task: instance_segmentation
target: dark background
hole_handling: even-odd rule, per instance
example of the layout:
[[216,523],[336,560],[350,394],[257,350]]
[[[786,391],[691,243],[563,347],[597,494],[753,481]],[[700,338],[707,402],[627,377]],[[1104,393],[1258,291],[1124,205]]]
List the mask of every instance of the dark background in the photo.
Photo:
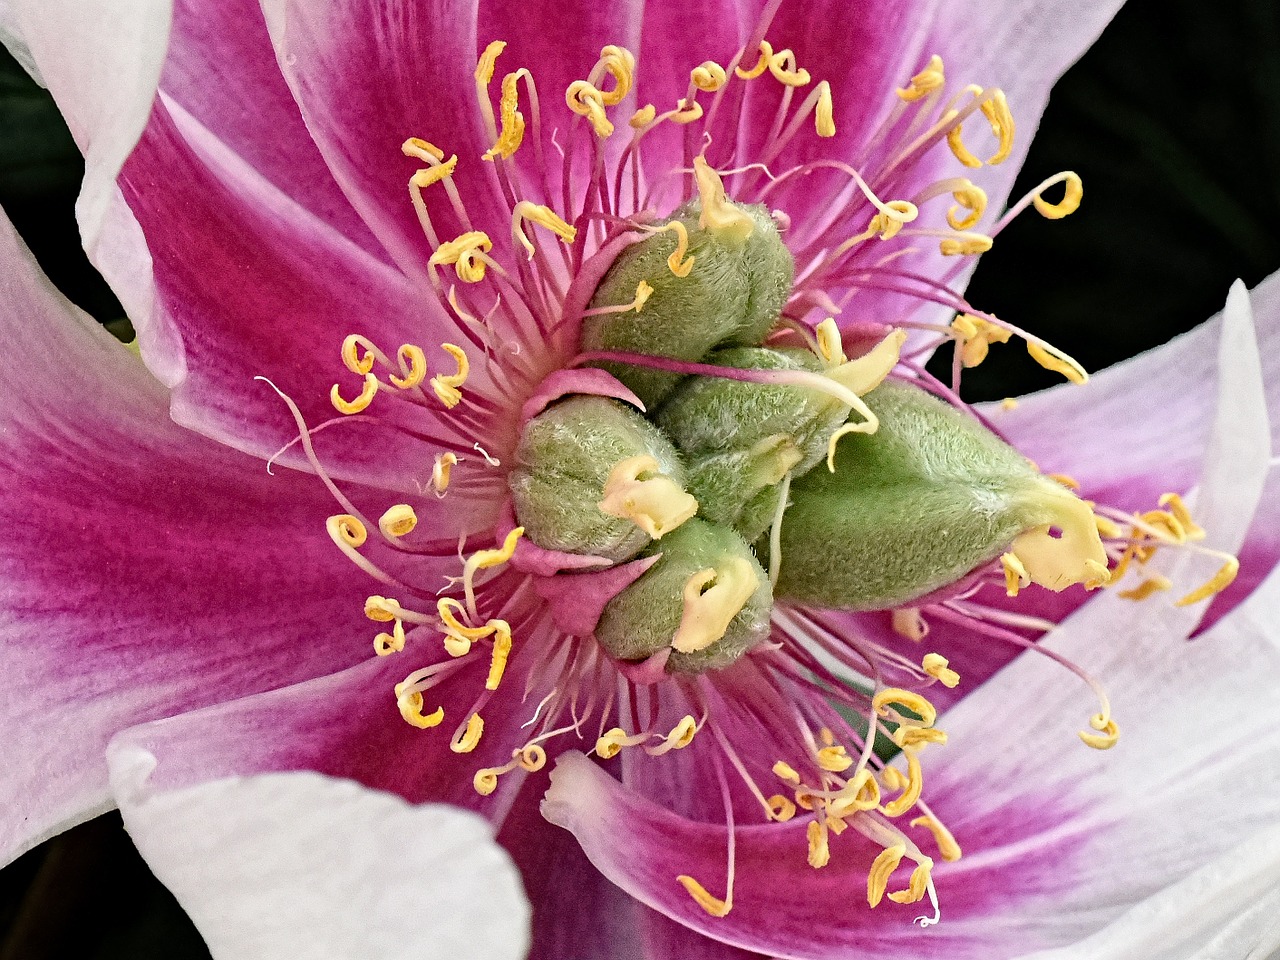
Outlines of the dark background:
[[[1229,285],[1238,276],[1253,286],[1280,266],[1280,5],[1274,0],[1131,0],[1093,48],[1057,86],[1014,193],[1017,197],[1051,173],[1074,168],[1085,181],[1085,203],[1075,216],[1051,224],[1031,212],[1015,222],[982,260],[968,292],[972,303],[1037,332],[1094,370],[1140,352],[1194,326],[1221,308]],[[61,835],[0,872],[0,960],[119,960],[208,958],[203,943],[171,896],[148,872],[113,813]],[[81,253],[72,209],[83,171],[80,156],[46,95],[0,50],[0,202],[53,280],[70,298],[127,340],[132,336],[118,303]],[[996,347],[984,365],[966,374],[966,394],[973,399],[1011,396],[1055,381],[1019,350]]]

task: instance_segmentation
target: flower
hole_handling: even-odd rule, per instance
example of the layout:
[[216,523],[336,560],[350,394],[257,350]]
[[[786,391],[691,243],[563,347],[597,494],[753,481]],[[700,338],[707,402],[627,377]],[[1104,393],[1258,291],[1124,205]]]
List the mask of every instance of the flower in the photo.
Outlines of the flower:
[[[931,39],[952,64],[926,59],[893,18],[868,19],[864,57],[811,38],[816,11],[700,19],[699,53],[669,23],[645,31],[642,44],[611,45],[609,17],[568,39],[511,28],[509,48],[478,43],[470,23],[417,19],[416,7],[390,12],[269,4],[267,22],[284,78],[239,32],[239,82],[251,84],[257,115],[209,101],[196,79],[215,60],[199,53],[233,41],[179,9],[161,97],[119,179],[154,262],[155,296],[130,283],[118,200],[102,206],[101,263],[131,297],[145,359],[172,388],[176,420],[250,453],[309,466],[331,486],[342,509],[316,512],[322,480],[241,475],[248,459],[156,425],[156,387],[137,387],[132,420],[110,434],[149,454],[144,483],[115,489],[104,527],[77,542],[112,572],[116,614],[137,617],[135,663],[86,672],[91,683],[119,682],[133,695],[104,702],[97,743],[129,722],[176,713],[121,735],[111,752],[131,829],[156,864],[172,864],[152,799],[222,775],[303,769],[350,777],[412,798],[451,802],[489,815],[524,874],[535,909],[535,949],[554,955],[555,937],[580,936],[586,900],[611,913],[609,890],[596,880],[580,851],[621,888],[682,926],[645,914],[654,943],[681,944],[667,952],[690,952],[689,927],[718,941],[779,956],[919,950],[903,915],[850,909],[851,890],[874,900],[920,901],[954,860],[953,826],[985,808],[968,798],[976,781],[1003,829],[965,841],[965,860],[950,869],[962,892],[956,933],[928,934],[940,950],[991,952],[974,927],[996,925],[1014,909],[1053,911],[1116,843],[1152,843],[1177,809],[1155,806],[1142,831],[1099,830],[1077,846],[1054,832],[1088,827],[1083,811],[1123,811],[1127,795],[1090,760],[1060,762],[1074,793],[1037,792],[1030,720],[1061,715],[1067,694],[1052,697],[1021,661],[962,703],[947,731],[972,745],[943,776],[938,802],[921,807],[919,747],[941,738],[918,691],[878,682],[865,695],[839,687],[849,665],[967,684],[996,665],[979,664],[961,628],[1017,640],[1008,628],[1040,625],[954,595],[911,597],[918,605],[885,619],[869,614],[830,614],[777,605],[774,637],[783,649],[733,650],[732,667],[674,679],[662,658],[697,654],[728,636],[729,622],[764,588],[747,559],[689,583],[674,652],[660,651],[640,667],[614,662],[593,640],[594,619],[648,572],[524,540],[502,514],[504,467],[530,420],[565,393],[629,397],[617,381],[576,366],[577,322],[661,314],[662,285],[698,278],[696,259],[714,256],[679,222],[659,223],[636,212],[646,188],[663,215],[685,198],[680,175],[686,165],[698,171],[702,230],[740,240],[741,212],[723,200],[773,199],[801,270],[794,320],[857,293],[864,317],[910,318],[928,331],[930,301],[950,318],[962,366],[1011,332],[927,278],[959,282],[950,266],[988,244],[970,215],[1001,195],[1009,176],[992,178],[986,191],[941,169],[977,162],[957,124],[982,115],[996,141],[992,160],[1018,149],[1006,96],[968,89],[948,118],[945,69],[954,70],[964,25],[941,24]],[[1008,417],[1008,434],[1041,445],[1036,460],[1071,471],[1118,510],[1100,527],[1121,560],[1146,569],[1154,548],[1195,542],[1181,499],[1134,517],[1168,487],[1186,492],[1198,474],[1188,436],[1170,474],[1144,464],[1124,481],[1062,442],[1065,401],[1058,394]],[[1196,517],[1229,552],[1244,535],[1229,524],[1253,513],[1270,444],[1239,294],[1224,325],[1230,373],[1215,456],[1250,468],[1229,482],[1205,475]],[[650,537],[688,517],[678,485],[655,457],[608,474],[603,514],[633,523]],[[1154,614],[1115,595],[1088,604],[1063,628],[1093,660],[1098,630],[1167,642],[1195,627],[1196,609]],[[1177,729],[1165,702],[1164,645],[1115,664],[1139,732]],[[623,252],[660,229],[669,268],[634,284],[634,301],[598,302]],[[895,727],[906,770],[854,757],[859,734],[831,702],[878,712]],[[1024,897],[1024,869],[1000,862],[1003,850],[1059,842],[1061,886]],[[924,621],[938,650],[916,665],[868,641],[853,658],[841,638],[918,633]],[[594,750],[621,768],[621,786],[580,754],[566,753],[558,764],[539,820],[535,804],[547,784],[540,773],[589,724],[600,727]],[[889,340],[874,325],[816,328],[816,357]],[[1021,548],[1016,537],[1000,573],[1012,595],[1037,573],[1048,532]],[[1172,767],[1190,778],[1205,757],[1235,758],[1235,729],[1202,738]],[[1265,661],[1268,651],[1235,617],[1218,621],[1223,646]],[[623,100],[634,88],[670,110],[633,112],[639,150],[626,150]],[[1239,671],[1212,673],[1216,708],[1227,689],[1254,692],[1265,718],[1273,702]],[[1186,592],[1205,579],[1191,557],[1146,582]],[[661,356],[651,369],[706,375],[705,348]],[[658,351],[621,349],[605,335],[591,359],[619,367]],[[852,170],[813,162],[813,144],[878,169],[865,182]],[[517,68],[500,82],[499,110],[490,99],[497,59],[534,66],[536,89]],[[333,547],[385,583],[393,598],[369,595]],[[1168,871],[1186,877],[1213,851],[1187,843]],[[351,636],[369,636],[359,614],[387,625],[362,663]],[[1077,368],[1047,345],[1028,339],[1034,357],[1077,378]],[[1104,747],[1116,740],[1106,704],[1085,740]],[[566,90],[565,140],[552,136],[552,91]],[[1241,838],[1270,808],[1260,801],[1217,845]],[[814,384],[807,370],[793,382],[741,366],[737,381]],[[45,828],[86,810],[65,790]],[[235,639],[207,646],[205,662],[179,641],[186,634]],[[923,205],[949,192],[957,205],[943,218],[924,220]],[[915,267],[897,269],[904,244],[930,238]],[[409,600],[455,577],[443,600],[421,608]],[[29,459],[49,439],[28,428],[16,447]],[[751,786],[776,775],[782,793],[753,802]],[[87,563],[34,567],[58,584]],[[1132,900],[1150,891],[1150,878],[1118,875]],[[911,833],[870,808],[922,818]],[[1077,938],[1094,927],[1043,932],[1050,945]],[[1066,212],[1079,181],[1056,206],[1037,194],[1025,202]],[[111,380],[87,378],[80,397],[103,396]],[[153,568],[175,571],[173,588],[157,591]],[[1110,885],[1085,902],[1126,902]],[[858,389],[845,405],[878,416]],[[900,126],[929,131],[917,150]],[[215,624],[199,627],[193,613],[211,609]],[[1055,620],[1081,599],[1064,593]],[[605,569],[559,576],[566,564]]]

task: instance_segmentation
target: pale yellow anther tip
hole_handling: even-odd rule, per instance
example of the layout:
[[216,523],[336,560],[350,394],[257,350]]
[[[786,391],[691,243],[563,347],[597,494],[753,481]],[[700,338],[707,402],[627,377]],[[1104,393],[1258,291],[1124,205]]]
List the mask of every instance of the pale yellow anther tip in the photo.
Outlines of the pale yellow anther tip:
[[349,514],[339,514],[328,517],[326,521],[326,529],[332,539],[341,546],[346,546],[357,549],[365,544],[367,537],[367,530],[359,518]]
[[1092,733],[1085,731],[1079,731],[1078,735],[1085,744],[1095,749],[1104,750],[1112,748],[1118,741],[1120,734],[1119,728],[1115,721],[1105,714],[1099,713],[1090,718],[1090,725],[1096,733]]
[[956,687],[960,681],[959,674],[948,666],[949,662],[947,658],[935,653],[930,653],[923,658],[922,668],[926,674],[936,679],[945,686],[952,688]]

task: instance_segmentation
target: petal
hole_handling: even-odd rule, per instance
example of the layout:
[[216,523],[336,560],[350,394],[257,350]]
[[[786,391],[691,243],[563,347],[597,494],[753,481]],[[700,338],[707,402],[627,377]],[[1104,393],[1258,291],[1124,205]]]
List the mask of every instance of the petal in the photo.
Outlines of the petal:
[[259,463],[199,438],[169,421],[166,394],[129,353],[48,285],[5,220],[0,223],[0,328],[21,359],[0,373],[7,402],[0,420],[0,484],[6,492],[0,508],[8,538],[0,571],[0,671],[4,678],[2,803],[10,812],[0,829],[0,858],[6,859],[109,805],[102,750],[112,733],[131,724],[338,669],[365,655],[368,629],[360,613],[367,587],[328,540],[319,481],[293,473],[268,478]]
[[86,250],[95,247],[115,193],[114,180],[147,121],[163,62],[172,16],[172,0],[129,0],[123,3],[90,7],[72,0],[10,0],[6,8],[4,33],[22,44],[19,59],[35,68],[57,102],[86,160],[85,182],[76,208]]
[[225,960],[253,956],[361,957],[376,960],[404,957],[407,944],[420,944],[434,955],[481,960],[524,957],[529,941],[529,911],[514,864],[494,841],[490,827],[476,815],[441,805],[411,806],[397,797],[312,773],[289,773],[220,780],[176,791],[153,790],[145,780],[156,759],[138,748],[121,748],[112,754],[113,777],[128,831],[154,872],[169,887],[202,933],[213,956]]

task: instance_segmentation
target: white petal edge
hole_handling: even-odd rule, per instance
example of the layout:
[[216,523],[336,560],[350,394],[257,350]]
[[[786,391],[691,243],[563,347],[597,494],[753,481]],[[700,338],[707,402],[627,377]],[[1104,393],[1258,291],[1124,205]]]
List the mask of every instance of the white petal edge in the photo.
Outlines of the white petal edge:
[[443,805],[411,805],[396,796],[311,772],[276,773],[223,779],[171,791],[151,790],[146,783],[157,761],[143,748],[121,743],[109,751],[113,786],[129,833],[154,873],[174,894],[206,940],[214,960],[307,956],[308,960],[405,960],[412,957],[439,957],[454,960],[519,960],[529,949],[530,911],[516,867],[495,840],[489,823],[472,813]]

